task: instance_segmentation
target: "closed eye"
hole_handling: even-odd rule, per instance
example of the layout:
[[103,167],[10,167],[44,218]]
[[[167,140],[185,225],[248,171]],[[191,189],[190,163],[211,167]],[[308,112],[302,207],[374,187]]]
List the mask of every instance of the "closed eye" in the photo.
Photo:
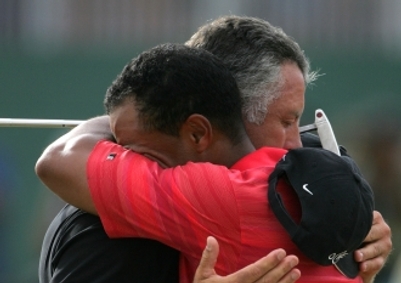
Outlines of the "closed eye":
[[281,120],[281,122],[284,128],[288,128],[294,126],[299,126],[299,122],[300,122],[299,116],[289,119],[285,119]]
[[295,121],[294,120],[290,121],[288,120],[284,120],[283,122],[282,120],[282,124],[285,128],[292,127],[290,126],[294,125]]

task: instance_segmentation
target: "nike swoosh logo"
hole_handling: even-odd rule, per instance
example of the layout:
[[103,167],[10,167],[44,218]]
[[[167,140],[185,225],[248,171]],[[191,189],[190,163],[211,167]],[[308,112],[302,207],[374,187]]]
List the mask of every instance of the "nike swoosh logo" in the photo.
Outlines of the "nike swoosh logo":
[[313,195],[313,193],[307,188],[308,184],[305,184],[302,186],[303,190],[304,190],[310,194],[311,195]]

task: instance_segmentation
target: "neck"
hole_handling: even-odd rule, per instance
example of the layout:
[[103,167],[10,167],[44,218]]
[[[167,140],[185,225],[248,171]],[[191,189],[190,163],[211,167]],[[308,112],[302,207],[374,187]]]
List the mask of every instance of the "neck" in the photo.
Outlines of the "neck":
[[223,165],[229,168],[234,164],[240,159],[254,151],[255,151],[255,148],[248,137],[244,136],[240,143],[234,144],[226,140],[220,139],[216,142],[213,150],[208,153],[209,157],[207,161],[213,163]]
[[229,162],[226,167],[230,167],[234,164],[240,159],[256,150],[255,148],[248,137],[246,137],[239,144],[233,146],[231,149],[229,154],[230,158],[228,158]]

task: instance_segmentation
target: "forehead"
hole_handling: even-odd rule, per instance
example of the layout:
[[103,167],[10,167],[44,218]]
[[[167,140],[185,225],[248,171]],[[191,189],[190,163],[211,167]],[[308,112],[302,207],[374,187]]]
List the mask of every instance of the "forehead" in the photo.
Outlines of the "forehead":
[[166,167],[184,164],[188,161],[190,156],[183,146],[181,138],[163,133],[159,131],[155,130],[144,129],[143,125],[138,117],[138,113],[133,102],[129,102],[115,108],[110,113],[110,126],[117,143],[133,151],[143,154]]
[[133,135],[137,131],[141,130],[142,128],[141,124],[138,117],[138,112],[135,107],[134,103],[130,101],[127,101],[122,104],[114,108],[109,114],[110,118],[110,127],[113,134],[120,144],[119,139],[120,139],[129,135]]
[[281,111],[290,112],[287,114],[293,114],[298,116],[302,115],[304,107],[304,99],[305,89],[306,89],[303,75],[301,71],[295,63],[286,63],[282,65],[281,72],[281,76],[283,80],[283,83],[280,90],[280,96],[269,105],[269,112],[277,112],[275,111],[283,112]]

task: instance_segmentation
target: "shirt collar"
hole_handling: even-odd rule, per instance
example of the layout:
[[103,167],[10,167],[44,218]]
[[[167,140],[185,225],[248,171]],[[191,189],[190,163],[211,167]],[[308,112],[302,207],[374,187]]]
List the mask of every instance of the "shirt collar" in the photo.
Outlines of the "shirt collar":
[[287,152],[287,150],[280,148],[267,147],[263,147],[245,156],[236,162],[231,168],[232,169],[240,170],[244,170],[252,168],[274,164],[275,165]]

